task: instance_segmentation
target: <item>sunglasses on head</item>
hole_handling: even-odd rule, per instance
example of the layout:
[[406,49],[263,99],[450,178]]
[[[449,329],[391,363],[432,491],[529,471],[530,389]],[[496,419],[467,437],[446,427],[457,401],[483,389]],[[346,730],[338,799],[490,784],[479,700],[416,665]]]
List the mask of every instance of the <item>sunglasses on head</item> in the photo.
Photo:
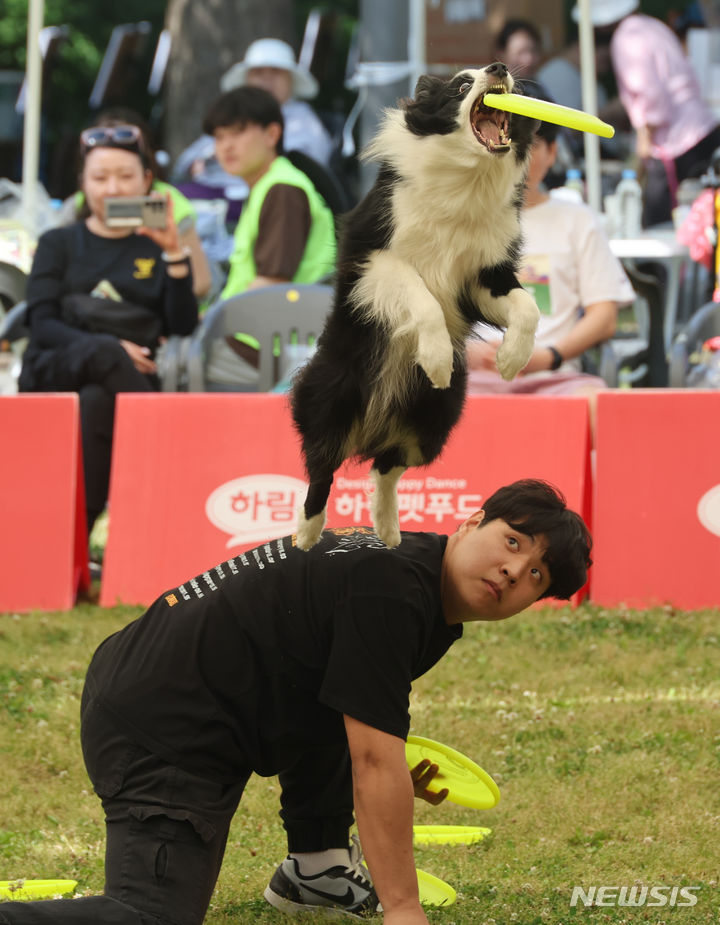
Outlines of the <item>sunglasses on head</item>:
[[80,140],[84,148],[89,149],[94,147],[107,145],[128,146],[136,146],[142,150],[143,142],[141,130],[137,126],[131,125],[117,125],[113,126],[88,128],[81,133]]

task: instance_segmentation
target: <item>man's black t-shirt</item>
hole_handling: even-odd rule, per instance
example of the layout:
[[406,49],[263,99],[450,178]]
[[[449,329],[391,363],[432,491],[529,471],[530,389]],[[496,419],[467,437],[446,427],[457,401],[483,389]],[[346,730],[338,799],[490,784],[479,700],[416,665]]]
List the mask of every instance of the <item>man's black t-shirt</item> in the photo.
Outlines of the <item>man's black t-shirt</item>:
[[410,682],[427,671],[462,633],[462,626],[448,627],[442,614],[440,595],[441,562],[448,538],[428,533],[405,533],[399,548],[388,550],[368,528],[324,532],[321,542],[307,553],[294,547],[293,536],[277,540],[235,557],[161,596],[142,617],[105,641],[96,652],[88,674],[90,688],[108,713],[135,739],[170,762],[221,780],[233,780],[242,770],[271,775],[288,767],[301,750],[345,740],[342,713],[403,739],[408,732]]

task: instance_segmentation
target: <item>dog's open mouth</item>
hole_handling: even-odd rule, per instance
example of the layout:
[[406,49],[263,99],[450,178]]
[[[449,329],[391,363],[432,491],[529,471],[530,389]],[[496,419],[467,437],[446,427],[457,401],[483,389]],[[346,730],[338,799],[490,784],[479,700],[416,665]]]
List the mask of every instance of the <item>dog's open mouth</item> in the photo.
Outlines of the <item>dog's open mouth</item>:
[[[507,152],[510,148],[512,139],[508,135],[509,124],[508,115],[501,110],[488,107],[483,104],[484,95],[474,103],[470,117],[472,130],[479,142],[485,146],[490,153],[499,154]],[[504,85],[499,84],[489,88],[485,93],[506,93],[507,89]]]

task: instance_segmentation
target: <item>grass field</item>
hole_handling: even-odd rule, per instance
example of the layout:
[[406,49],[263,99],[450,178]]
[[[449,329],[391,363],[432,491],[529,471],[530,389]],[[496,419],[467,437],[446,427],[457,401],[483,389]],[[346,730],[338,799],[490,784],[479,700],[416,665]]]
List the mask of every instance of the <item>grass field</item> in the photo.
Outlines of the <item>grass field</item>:
[[[446,658],[415,686],[412,701],[412,732],[449,743],[474,758],[497,780],[503,798],[494,810],[478,812],[447,803],[435,808],[416,802],[416,822],[489,825],[494,833],[479,845],[417,848],[417,866],[450,882],[459,894],[455,906],[428,911],[430,921],[439,925],[516,925],[580,923],[699,925],[720,922],[720,657],[720,611],[686,613],[665,609],[636,612],[585,607],[531,611],[504,623],[472,625]],[[97,643],[140,613],[134,608],[103,609],[85,604],[66,614],[0,615],[0,878],[73,878],[85,894],[102,890],[103,829],[99,803],[90,791],[80,755],[77,725],[84,670]],[[262,891],[284,852],[276,779],[253,778],[231,830],[228,851],[207,922],[276,925],[287,920],[263,902]],[[570,906],[573,886],[699,887],[695,906]]]

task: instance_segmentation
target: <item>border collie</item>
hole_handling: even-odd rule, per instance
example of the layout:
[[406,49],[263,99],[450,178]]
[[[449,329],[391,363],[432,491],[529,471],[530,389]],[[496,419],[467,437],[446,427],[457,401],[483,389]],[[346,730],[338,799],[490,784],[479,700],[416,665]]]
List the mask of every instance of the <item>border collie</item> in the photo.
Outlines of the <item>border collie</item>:
[[534,301],[515,277],[520,245],[519,211],[522,204],[527,161],[537,121],[483,106],[485,93],[513,92],[514,82],[505,65],[497,62],[481,69],[464,70],[448,80],[426,75],[419,79],[414,98],[386,112],[384,121],[364,156],[381,162],[376,182],[362,202],[346,217],[340,249],[333,306],[313,357],[294,380],[291,401],[310,484],[299,520],[297,544],[307,550],[320,539],[334,473],[346,458],[373,459],[371,513],[376,535],[389,547],[400,543],[396,486],[407,467],[430,464],[440,453],[463,408],[466,385],[465,341],[478,321],[506,329],[496,362],[502,376],[510,380],[528,363],[539,315]]

